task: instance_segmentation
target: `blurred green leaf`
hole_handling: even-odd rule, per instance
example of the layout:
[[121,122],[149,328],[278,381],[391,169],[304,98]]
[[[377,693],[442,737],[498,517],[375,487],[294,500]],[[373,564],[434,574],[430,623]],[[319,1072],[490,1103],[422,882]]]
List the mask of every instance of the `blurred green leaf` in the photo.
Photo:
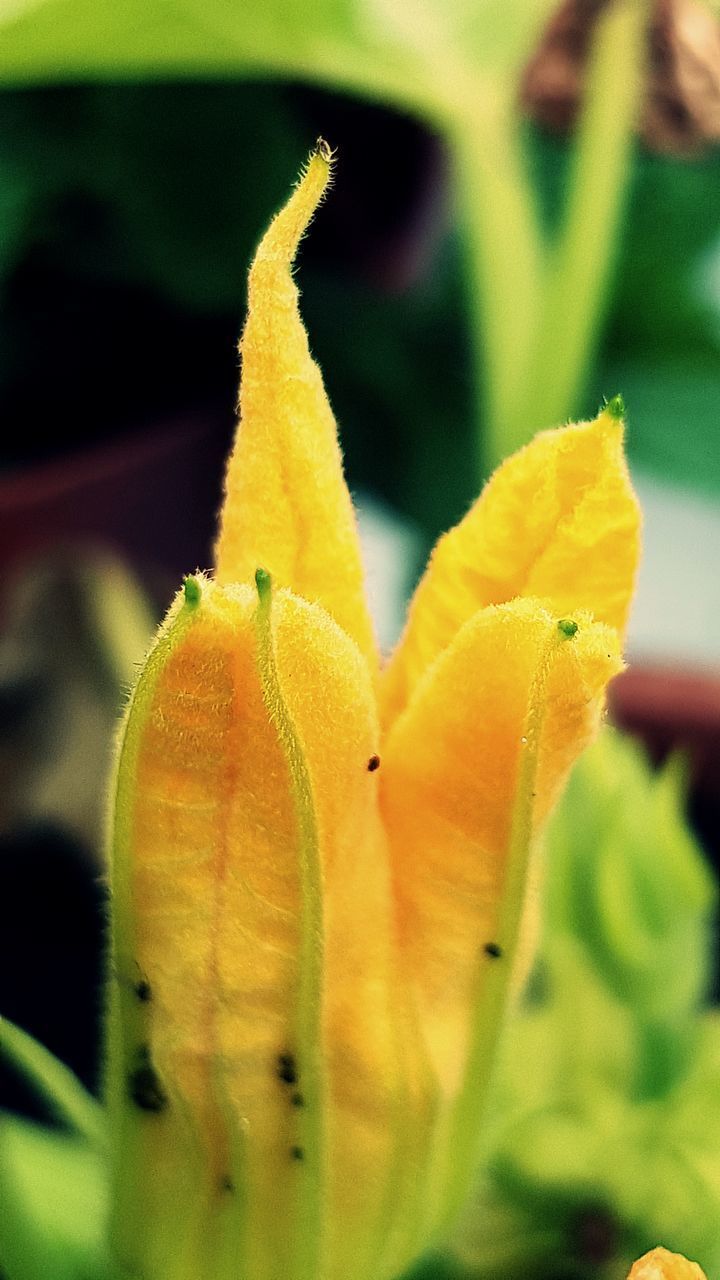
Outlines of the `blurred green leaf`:
[[109,1274],[102,1246],[106,1200],[105,1168],[96,1152],[82,1141],[58,1131],[50,1130],[6,1114],[0,1117],[0,1269],[7,1280],[104,1280]]
[[0,1016],[0,1056],[7,1058],[38,1092],[58,1119],[70,1126],[87,1142],[100,1149],[104,1146],[106,1136],[102,1109],[71,1071],[41,1044],[6,1018]]
[[[598,1096],[633,1093],[640,1072],[641,1034],[635,1011],[620,1001],[597,978],[592,963],[577,939],[565,935],[553,940],[554,961],[545,998],[539,1004],[530,1006],[512,1023],[497,1080],[498,1095],[509,1113],[520,1098],[524,1107],[541,1108],[549,1104],[582,1110],[594,1107]],[[527,1062],[534,1063],[532,1074],[527,1073]]]
[[682,488],[694,490],[716,497],[720,492],[720,451],[718,444],[720,417],[720,355],[689,348],[684,354],[656,352],[651,355],[609,352],[603,359],[601,377],[604,385],[621,387],[629,407],[628,445],[631,462],[647,474],[658,476]]
[[516,1242],[502,1275],[521,1276],[528,1241],[537,1240],[534,1276],[624,1280],[631,1260],[659,1242],[700,1260],[710,1275],[720,1264],[720,1109],[720,1021],[702,1010],[710,964],[710,919],[717,898],[714,883],[683,821],[683,777],[677,760],[655,774],[636,745],[607,728],[579,764],[547,834],[546,919],[538,969],[526,1001],[508,1026],[497,1069],[486,1152],[486,1175],[455,1239],[459,1257],[476,1277],[496,1277],[484,1251],[499,1209],[518,1216]]
[[274,72],[311,78],[399,102],[438,117],[472,108],[475,95],[488,87],[477,79],[481,72],[504,73],[523,64],[553,4],[553,0],[535,0],[530,6],[522,0],[454,0],[448,5],[435,0],[319,0],[310,7],[299,0],[276,0],[238,5],[232,0],[181,0],[151,7],[141,0],[128,0],[121,6],[97,5],[94,0],[12,0],[1,12],[0,79],[13,84],[63,79],[93,79],[119,76],[226,75],[230,72]]
[[[720,150],[717,146],[683,159],[654,155],[639,147],[635,148],[627,207],[618,243],[609,296],[606,332],[596,366],[589,374],[584,394],[573,407],[573,415],[590,416],[603,397],[621,389],[628,409],[628,449],[634,465],[677,484],[713,494],[720,494],[720,452],[717,448],[720,399]],[[528,134],[534,176],[548,232],[556,228],[570,174],[571,151],[566,141],[538,129]]]
[[633,173],[632,194],[626,231],[618,250],[614,308],[608,333],[608,345],[618,352],[642,353],[646,357],[713,352],[720,357],[720,322],[716,264],[713,298],[712,265],[717,262],[720,227],[720,148],[715,146],[686,159],[673,159],[638,150]]
[[647,1021],[672,1023],[694,1013],[706,992],[710,966],[706,934],[717,896],[713,878],[682,817],[682,770],[675,760],[655,775],[640,750],[629,740],[607,729],[572,775],[566,796],[550,826],[547,842],[551,860],[545,916],[546,960],[551,973],[562,966],[555,963],[554,949],[568,935],[581,941],[587,959],[615,996]]
[[595,397],[604,387],[621,388],[629,410],[628,444],[632,463],[681,487],[720,494],[720,452],[717,447],[720,401],[720,149],[715,148],[683,162],[641,153],[637,156],[629,215],[621,245],[607,339],[590,391]]

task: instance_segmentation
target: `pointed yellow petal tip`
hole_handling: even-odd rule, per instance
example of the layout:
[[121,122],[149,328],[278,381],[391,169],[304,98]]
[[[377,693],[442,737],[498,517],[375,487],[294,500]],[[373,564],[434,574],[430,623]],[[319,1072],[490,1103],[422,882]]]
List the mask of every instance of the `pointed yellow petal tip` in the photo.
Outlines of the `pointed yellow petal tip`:
[[541,433],[498,468],[465,518],[438,542],[411,605],[405,632],[382,677],[383,720],[388,726],[400,715],[424,674],[478,609],[525,597],[541,599],[560,618],[584,611],[623,634],[633,594],[640,552],[640,510],[631,483],[624,452],[624,402],[616,395],[593,419]]
[[656,1247],[633,1264],[627,1280],[706,1280],[705,1274],[698,1264],[689,1260],[682,1255],[673,1253],[662,1247]]
[[299,243],[331,181],[335,153],[322,137],[311,152],[293,194],[273,219],[258,248],[249,274],[247,319],[240,346],[242,374],[239,396],[239,426],[226,473],[225,496],[215,554],[217,583],[252,583],[258,564],[272,574],[275,586],[322,606],[360,648],[373,675],[377,671],[378,655],[364,585],[364,574],[356,518],[344,476],[336,425],[319,368],[313,359],[299,309],[299,296],[292,269]]
[[257,271],[263,264],[281,259],[289,265],[293,260],[300,241],[329,186],[334,166],[335,152],[321,136],[317,141],[301,173],[299,181],[291,198],[274,218],[259,247],[252,270]]
[[324,138],[318,137],[313,154],[317,154],[321,160],[327,164],[332,169],[336,153]]

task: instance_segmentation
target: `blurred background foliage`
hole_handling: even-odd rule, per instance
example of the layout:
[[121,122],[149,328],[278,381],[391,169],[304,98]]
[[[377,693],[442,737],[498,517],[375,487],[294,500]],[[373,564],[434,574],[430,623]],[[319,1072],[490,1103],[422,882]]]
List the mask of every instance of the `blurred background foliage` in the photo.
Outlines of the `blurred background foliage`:
[[[666,129],[653,148],[630,144],[627,126],[611,126],[619,112],[632,125],[640,96],[655,104],[677,75],[674,27],[654,32],[661,56],[631,47],[649,7],[640,0],[577,6],[586,46],[604,21],[612,92],[594,92],[602,117],[574,139],[516,114],[518,82],[553,6],[547,2],[425,4],[370,0],[320,5],[232,5],[98,6],[70,0],[6,6],[0,48],[0,387],[8,461],[55,453],[192,408],[228,413],[236,375],[230,352],[241,322],[246,264],[269,210],[278,205],[301,156],[319,130],[340,148],[337,188],[303,257],[304,313],[342,425],[351,482],[375,488],[431,538],[461,514],[477,488],[478,475],[524,436],[564,416],[585,416],[620,386],[631,408],[630,454],[642,468],[714,496],[720,485],[719,452],[712,442],[720,408],[720,152],[697,135],[717,128],[718,87],[708,70],[702,126],[684,140]],[[516,411],[496,409],[504,382],[521,383],[524,369],[531,382]],[[536,310],[541,339],[521,363],[527,315]],[[569,382],[543,395],[543,380],[564,364],[575,367]],[[567,326],[577,333],[589,324],[585,352],[568,351]],[[594,282],[583,281],[583,265],[606,240]],[[671,108],[677,118],[699,109],[676,89]],[[529,105],[543,117],[542,80]]]
[[[720,38],[715,17],[692,0],[572,0],[556,12],[553,0],[249,0],[122,0],[8,0],[0,9],[0,410],[5,425],[0,493],[0,555],[6,575],[0,655],[0,757],[7,782],[0,809],[0,1011],[22,1023],[96,1088],[103,888],[98,880],[103,782],[119,695],[180,572],[209,561],[222,457],[231,436],[247,266],[259,235],[319,132],[340,150],[336,185],[301,253],[302,311],[339,420],[351,488],[385,502],[410,531],[402,546],[408,583],[437,534],[461,516],[493,462],[538,428],[591,413],[619,389],[629,405],[629,452],[635,472],[703,498],[715,512],[720,489]],[[581,764],[549,833],[544,937],[532,983],[506,1038],[481,1183],[451,1252],[428,1260],[425,1275],[621,1280],[631,1258],[660,1239],[720,1269],[720,1131],[716,1122],[720,1050],[712,991],[715,885],[684,822],[679,762],[654,775],[635,747],[608,734]],[[102,1162],[89,1142],[57,1137],[5,1114],[0,1125],[0,1264],[14,1280],[81,1280],[102,1275]],[[3,1103],[36,1114],[34,1094],[9,1071],[0,1082]],[[144,504],[137,496],[146,443],[159,438]],[[88,510],[80,549],[67,507]],[[192,447],[176,464],[168,459],[189,424]],[[60,517],[43,515],[59,491],[69,496]],[[391,546],[381,531],[378,576]]]

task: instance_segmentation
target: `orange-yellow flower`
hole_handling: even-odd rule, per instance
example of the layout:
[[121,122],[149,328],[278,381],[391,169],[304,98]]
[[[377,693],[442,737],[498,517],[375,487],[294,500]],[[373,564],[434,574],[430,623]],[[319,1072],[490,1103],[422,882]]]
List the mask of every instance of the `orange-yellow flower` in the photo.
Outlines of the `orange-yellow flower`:
[[436,1240],[462,1199],[476,1161],[483,1103],[515,953],[533,839],[601,714],[606,684],[620,666],[619,646],[636,570],[639,519],[623,459],[621,422],[614,403],[592,421],[541,435],[499,470],[465,520],[439,543],[412,605],[406,632],[391,662],[381,670],[364,592],[358,537],[330,407],[301,322],[291,268],[298,242],[330,178],[331,153],[320,143],[297,189],[268,229],[250,271],[248,318],[243,338],[239,430],[228,473],[214,576],[191,576],[171,608],[134,690],[119,753],[112,827],[113,937],[108,1083],[114,1146],[111,1245],[121,1265],[146,1280],[387,1280]]
[[656,1247],[633,1264],[627,1280],[706,1280],[705,1274],[697,1263],[690,1261],[682,1255],[670,1252],[662,1247]]

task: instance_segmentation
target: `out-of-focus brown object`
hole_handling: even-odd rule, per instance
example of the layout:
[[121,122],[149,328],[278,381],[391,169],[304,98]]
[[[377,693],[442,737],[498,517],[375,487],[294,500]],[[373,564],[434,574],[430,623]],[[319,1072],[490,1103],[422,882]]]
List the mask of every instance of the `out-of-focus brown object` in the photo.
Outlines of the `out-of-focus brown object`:
[[95,866],[102,865],[105,786],[111,759],[110,749],[124,696],[147,649],[156,621],[153,609],[135,578],[122,561],[90,545],[68,545],[50,550],[7,575],[4,583],[3,626],[0,636],[0,775],[4,781],[0,797],[0,845],[30,830],[56,831],[85,851]]
[[[648,77],[639,131],[646,145],[654,151],[678,155],[696,153],[703,145],[720,141],[720,22],[707,6],[696,0],[654,0],[648,28]],[[526,68],[521,87],[522,107],[540,123],[552,130],[567,131],[573,128],[582,101],[585,73],[595,25],[608,0],[565,0],[551,20],[538,50]]]
[[632,666],[620,675],[610,690],[610,711],[612,719],[619,727],[640,737],[655,760],[660,761],[675,750],[684,753],[688,762],[692,818],[713,863],[720,872],[720,671],[642,664]]
[[638,665],[629,667],[616,681],[611,692],[611,708],[614,721],[623,728],[641,735],[656,758],[661,758],[674,748],[686,751],[690,757],[696,786],[717,798],[720,791],[720,673],[702,672],[672,667]]
[[144,574],[150,564],[170,575],[170,589],[174,589],[184,572],[209,563],[224,462],[234,422],[228,413],[224,421],[209,413],[159,423],[150,428],[127,433],[119,440],[102,442],[75,453],[17,468],[0,475],[0,567],[3,573],[57,545],[70,542],[104,546],[120,556],[136,573]]

